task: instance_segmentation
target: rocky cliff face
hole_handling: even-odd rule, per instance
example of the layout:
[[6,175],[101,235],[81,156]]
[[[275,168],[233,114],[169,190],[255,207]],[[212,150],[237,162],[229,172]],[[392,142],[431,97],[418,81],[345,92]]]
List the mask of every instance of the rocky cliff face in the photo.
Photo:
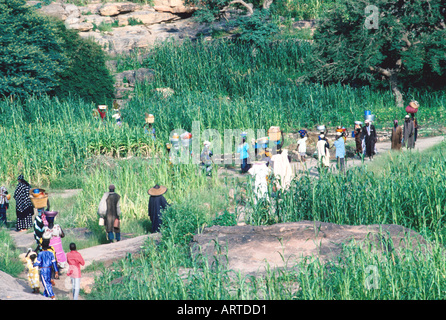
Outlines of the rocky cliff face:
[[101,45],[106,52],[112,55],[127,53],[139,49],[146,49],[158,42],[169,38],[182,39],[186,37],[193,37],[205,27],[188,19],[196,8],[185,6],[182,0],[154,0],[152,5],[147,5],[130,2],[114,2],[104,3],[94,0],[82,6],[56,1],[46,5],[41,1],[28,1],[28,5],[35,6],[42,14],[58,18],[65,22],[66,28],[77,30],[81,37],[91,38]]

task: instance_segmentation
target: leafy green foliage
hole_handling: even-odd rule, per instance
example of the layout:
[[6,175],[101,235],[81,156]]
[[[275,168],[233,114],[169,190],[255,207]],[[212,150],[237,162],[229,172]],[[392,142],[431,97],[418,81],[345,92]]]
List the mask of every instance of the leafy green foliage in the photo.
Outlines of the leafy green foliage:
[[238,38],[240,41],[248,43],[258,47],[265,48],[268,43],[269,43],[272,36],[279,32],[279,27],[275,23],[271,22],[269,10],[256,10],[251,16],[247,16],[239,17],[235,23],[234,22],[235,26],[239,27],[240,32],[240,36]]
[[66,29],[64,23],[58,22],[58,34],[63,41],[63,49],[67,56],[69,61],[65,70],[58,74],[58,84],[53,93],[60,98],[66,98],[71,95],[77,96],[89,102],[97,104],[109,104],[113,98],[114,94],[114,87],[113,89],[114,80],[105,64],[106,57],[100,46],[92,40],[88,39],[82,39],[76,31]]
[[408,86],[414,84],[414,80],[425,86],[425,81],[432,76],[446,76],[446,58],[444,54],[446,47],[446,30],[443,22],[446,16],[444,9],[445,0],[423,1],[400,1],[380,0],[373,3],[379,12],[367,11],[370,1],[362,0],[340,0],[332,10],[328,10],[321,20],[314,36],[313,54],[309,56],[312,60],[308,65],[312,79],[326,82],[349,82],[356,81],[360,84],[369,84],[380,80],[384,77],[395,87],[401,84]]
[[27,7],[24,0],[0,0],[0,7],[0,96],[15,96],[22,97],[32,93],[37,94],[47,93],[57,85],[57,74],[65,69],[66,58],[63,51],[63,44],[60,38],[56,37],[56,28],[49,18],[36,14],[31,7]]
[[271,12],[277,15],[287,17],[291,17],[298,20],[318,19],[326,9],[327,11],[336,0],[275,0],[272,4],[270,8]]
[[7,97],[11,96],[24,97],[28,95],[52,94],[64,99],[72,94],[94,103],[105,103],[111,100],[113,96],[113,79],[105,65],[105,55],[100,46],[90,40],[83,40],[74,30],[67,30],[62,21],[58,21],[38,14],[22,0],[14,0],[10,1],[0,0],[0,56],[0,96]]

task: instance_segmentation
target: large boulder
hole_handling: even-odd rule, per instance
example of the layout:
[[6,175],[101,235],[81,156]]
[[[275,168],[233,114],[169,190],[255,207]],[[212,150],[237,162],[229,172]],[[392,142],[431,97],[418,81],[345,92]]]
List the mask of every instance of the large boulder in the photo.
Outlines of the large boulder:
[[195,7],[189,6],[185,6],[184,1],[182,0],[154,0],[153,3],[153,8],[158,11],[163,12],[168,12],[177,14],[178,13],[193,13],[196,9]]
[[138,6],[134,3],[128,2],[124,3],[110,3],[106,4],[99,8],[99,13],[103,16],[113,16],[134,11],[137,7]]
[[40,9],[38,11],[45,15],[58,18],[62,20],[65,20],[68,16],[67,12],[66,12],[64,7],[61,3],[57,2],[53,2],[48,5],[42,5]]
[[111,32],[101,33],[92,31],[79,33],[80,37],[91,38],[96,42],[101,45],[104,51],[112,55],[131,52],[132,50],[147,49],[149,45],[153,44],[152,34],[147,28],[142,25],[137,25],[135,26],[127,26],[116,28]]
[[39,294],[33,294],[32,290],[26,282],[22,280],[17,279],[2,271],[0,271],[0,300],[49,300],[49,298],[44,297]]
[[130,24],[130,20],[133,19],[133,21],[148,25],[164,22],[167,22],[180,19],[178,16],[167,12],[157,12],[154,10],[152,11],[137,11],[125,14],[121,14],[117,17],[119,22],[119,26],[125,26]]
[[[269,226],[252,226],[248,225],[227,227],[219,226],[214,226],[204,229],[202,233],[194,236],[191,246],[195,255],[201,254],[212,262],[215,258],[227,265],[229,269],[248,274],[262,273],[266,270],[267,266],[272,269],[276,268],[293,267],[293,262],[297,262],[302,258],[311,256],[318,257],[323,261],[334,259],[343,252],[343,245],[353,241],[357,244],[367,241],[376,244],[376,248],[382,248],[394,252],[403,247],[409,247],[416,248],[418,244],[426,245],[426,241],[416,232],[398,225],[368,225],[354,226],[308,221],[302,221],[291,223],[282,223]],[[411,240],[406,241],[409,235]],[[393,242],[393,246],[388,245]]]

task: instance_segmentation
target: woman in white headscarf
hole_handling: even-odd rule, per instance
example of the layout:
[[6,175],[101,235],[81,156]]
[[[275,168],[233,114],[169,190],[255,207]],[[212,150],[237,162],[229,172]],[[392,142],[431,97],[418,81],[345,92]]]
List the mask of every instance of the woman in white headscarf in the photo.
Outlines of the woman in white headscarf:
[[317,143],[316,147],[318,155],[318,162],[320,165],[325,167],[329,167],[329,161],[330,157],[329,150],[329,144],[325,136],[326,135],[320,134],[320,139]]
[[10,196],[5,186],[1,186],[3,187],[0,187],[0,226],[4,225],[6,226],[7,219],[6,212],[9,207],[9,202]]

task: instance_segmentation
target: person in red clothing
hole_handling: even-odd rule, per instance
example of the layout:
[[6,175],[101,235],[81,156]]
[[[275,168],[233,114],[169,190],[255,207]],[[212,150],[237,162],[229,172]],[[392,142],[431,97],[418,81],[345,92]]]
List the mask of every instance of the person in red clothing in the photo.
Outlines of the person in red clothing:
[[78,297],[80,288],[81,270],[81,266],[85,265],[84,259],[78,251],[76,251],[76,247],[75,243],[70,243],[70,252],[66,254],[69,268],[67,275],[71,277],[73,300],[78,300]]

